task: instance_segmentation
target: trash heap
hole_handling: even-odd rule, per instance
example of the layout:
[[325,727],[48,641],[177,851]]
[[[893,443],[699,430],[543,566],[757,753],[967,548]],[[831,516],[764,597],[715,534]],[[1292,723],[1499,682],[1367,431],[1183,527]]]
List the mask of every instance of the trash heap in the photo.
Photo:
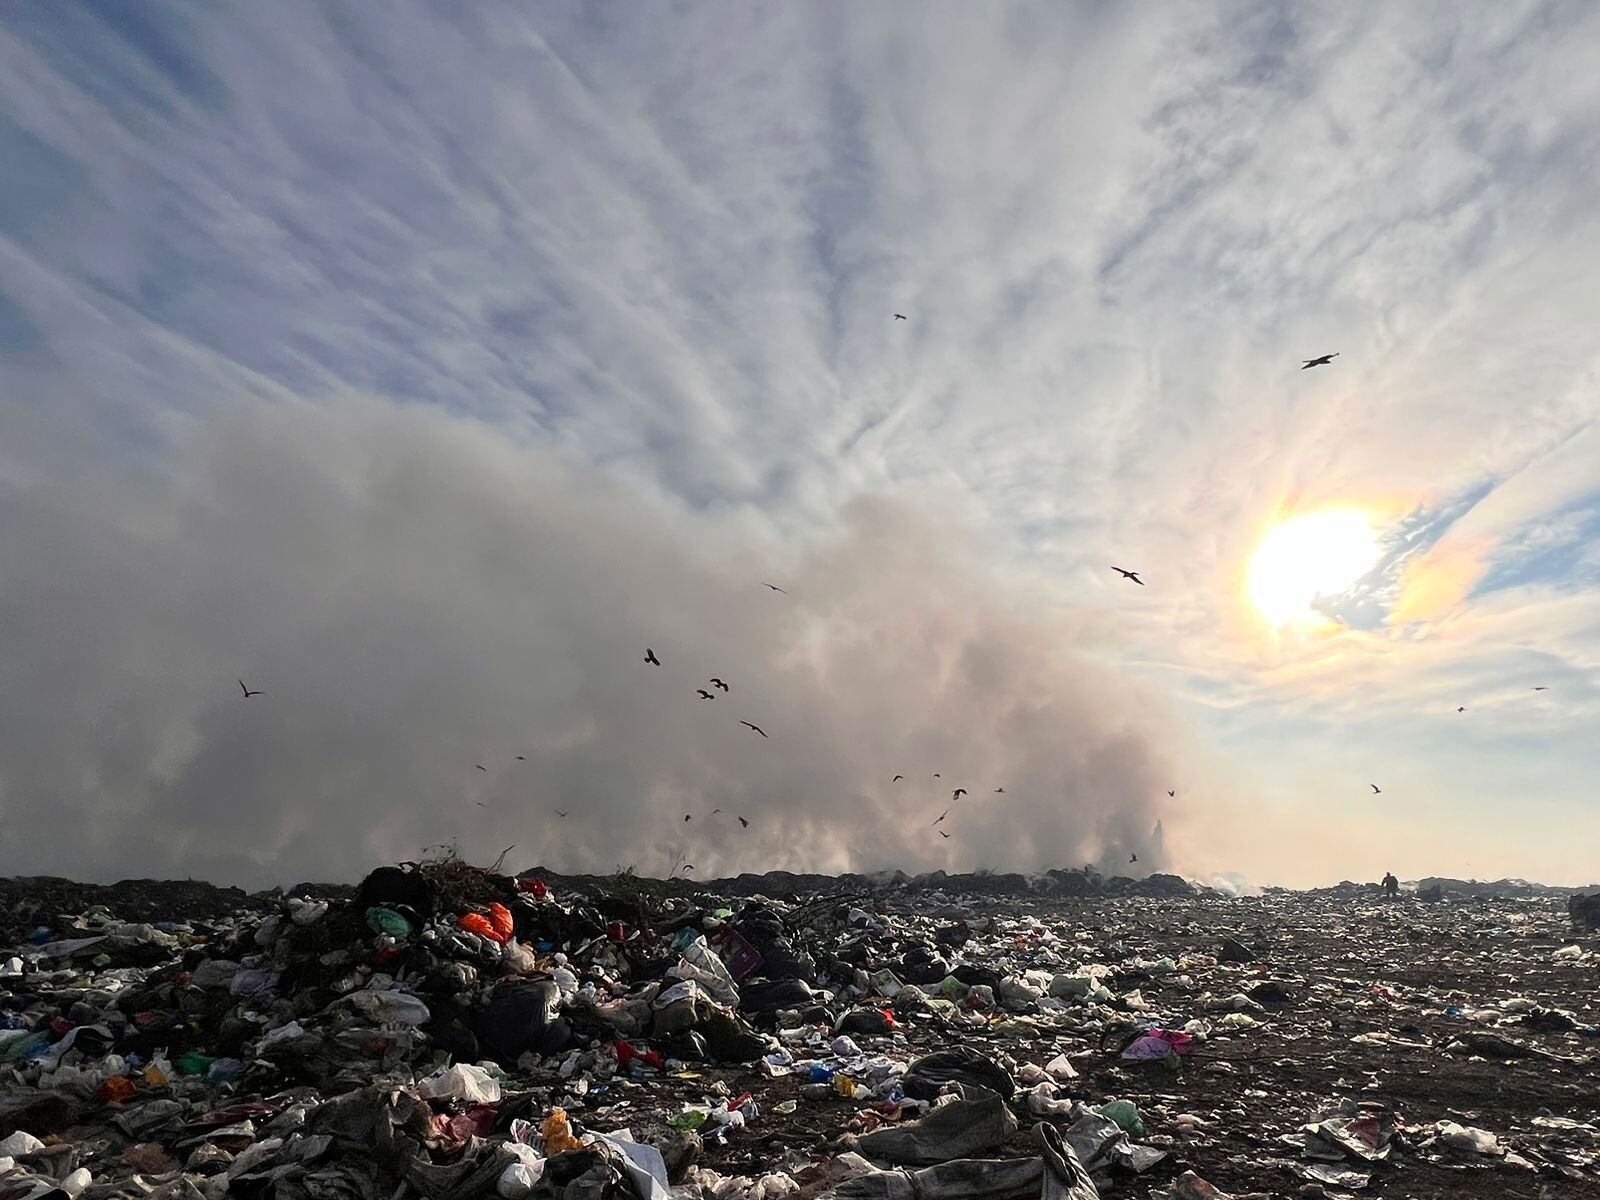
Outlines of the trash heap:
[[195,903],[196,916],[128,921],[106,905],[49,917],[16,903],[36,923],[0,964],[0,1200],[256,1196],[303,1200],[465,1200],[470,1197],[916,1198],[1289,1195],[1500,1195],[1517,1176],[1600,1190],[1595,982],[1600,959],[1592,940],[1548,898],[1482,898],[1462,905],[1385,902],[1370,892],[1228,900],[1122,894],[1084,899],[896,888],[768,897],[622,878],[582,884],[486,870],[450,858],[376,869],[359,886]]

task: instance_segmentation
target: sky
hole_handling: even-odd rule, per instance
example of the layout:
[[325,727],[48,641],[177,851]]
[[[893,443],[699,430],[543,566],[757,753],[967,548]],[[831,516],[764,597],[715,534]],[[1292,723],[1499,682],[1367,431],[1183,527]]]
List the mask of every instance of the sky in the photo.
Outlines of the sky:
[[567,870],[1097,869],[1303,886],[1396,873],[1588,883],[1600,877],[1600,319],[1600,8],[1582,3],[697,5],[49,3],[0,5],[0,873],[198,877],[252,886],[344,877],[436,847]]

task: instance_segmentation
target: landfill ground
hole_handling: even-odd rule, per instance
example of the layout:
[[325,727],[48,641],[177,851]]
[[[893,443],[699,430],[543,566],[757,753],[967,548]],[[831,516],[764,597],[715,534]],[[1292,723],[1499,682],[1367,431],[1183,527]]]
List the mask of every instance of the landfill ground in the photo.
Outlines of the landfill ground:
[[[765,897],[750,876],[728,886],[498,876],[449,862],[385,875],[374,885],[249,896],[189,882],[89,889],[54,880],[0,880],[0,961],[0,1198],[265,1196],[297,1200],[636,1197],[922,1196],[928,1200],[1041,1195],[1039,1179],[1017,1183],[998,1160],[1038,1160],[1037,1123],[1062,1130],[1096,1183],[1052,1197],[1336,1196],[1549,1198],[1600,1196],[1600,935],[1576,929],[1563,895],[1383,895],[1371,885],[1227,899],[1172,883],[1058,879],[1086,895],[963,894],[962,880],[785,882]],[[630,1174],[616,1146],[594,1135],[623,1129],[662,1152]],[[917,1132],[943,1111],[960,1144]],[[939,1163],[980,1159],[956,1179]]]

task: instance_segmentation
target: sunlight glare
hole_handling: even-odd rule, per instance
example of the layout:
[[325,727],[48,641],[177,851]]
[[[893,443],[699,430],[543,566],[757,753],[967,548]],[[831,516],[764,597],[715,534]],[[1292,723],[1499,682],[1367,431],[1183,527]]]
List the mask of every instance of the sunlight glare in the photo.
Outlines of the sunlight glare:
[[1373,567],[1381,553],[1377,537],[1366,515],[1356,510],[1330,510],[1291,518],[1271,529],[1254,554],[1250,569],[1249,592],[1255,607],[1276,630],[1289,625],[1318,626],[1330,623],[1311,607],[1317,598],[1337,595],[1350,587]]

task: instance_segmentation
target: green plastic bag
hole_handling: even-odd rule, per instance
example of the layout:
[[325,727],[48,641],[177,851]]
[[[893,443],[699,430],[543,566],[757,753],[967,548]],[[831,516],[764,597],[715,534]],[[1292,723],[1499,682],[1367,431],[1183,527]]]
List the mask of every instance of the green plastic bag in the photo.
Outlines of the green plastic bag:
[[400,938],[410,936],[413,931],[413,926],[407,918],[395,910],[384,907],[372,907],[367,910],[366,917],[369,927],[376,933]]

